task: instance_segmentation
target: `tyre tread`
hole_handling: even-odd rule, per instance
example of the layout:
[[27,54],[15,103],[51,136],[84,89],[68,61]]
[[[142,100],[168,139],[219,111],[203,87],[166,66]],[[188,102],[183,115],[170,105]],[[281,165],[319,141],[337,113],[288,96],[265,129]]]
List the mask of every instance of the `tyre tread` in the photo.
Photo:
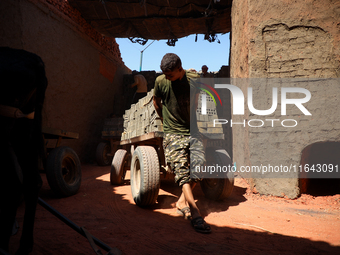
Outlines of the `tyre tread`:
[[[222,179],[216,179],[219,183],[217,188],[213,190],[209,189],[209,187],[205,185],[204,180],[201,182],[201,186],[202,190],[206,197],[210,199],[217,200],[222,200],[230,196],[232,192],[234,185],[234,174],[229,172],[228,174],[228,178]],[[230,159],[230,157],[228,153],[224,149],[217,147],[212,147],[207,149],[208,152],[212,151],[217,152],[215,151],[219,151],[219,153],[214,153],[215,159],[218,163],[220,165],[226,165],[232,161],[228,162],[227,162],[226,158],[221,156],[220,153],[224,154],[226,157]]]
[[105,147],[109,147],[110,150],[110,146],[109,143],[105,142],[100,142],[97,147],[96,152],[96,161],[99,166],[106,166],[110,165],[111,161],[112,161],[112,157],[108,157],[106,161],[103,155],[104,151],[105,151]]
[[[61,146],[56,148],[51,151],[47,158],[46,165],[46,175],[48,183],[51,189],[59,196],[63,197],[67,197],[73,195],[77,193],[80,187],[81,183],[81,168],[80,161],[77,155],[73,149],[67,146]],[[66,183],[63,178],[61,171],[62,160],[67,157],[71,157],[75,164],[76,169],[75,170],[77,174],[76,177],[76,181],[71,185]]]
[[124,181],[125,174],[124,173],[125,164],[123,163],[127,160],[128,154],[128,152],[127,151],[123,149],[118,149],[120,150],[117,150],[112,161],[110,175],[110,181],[112,185],[121,185]]
[[[155,203],[157,199],[160,186],[160,180],[159,165],[158,156],[156,150],[151,146],[138,146],[136,149],[134,154],[139,158],[141,170],[141,183],[139,192],[132,191],[136,204],[140,206],[144,206],[151,205]],[[134,164],[132,162],[131,166],[132,168]],[[133,174],[131,174],[131,178],[133,178]]]

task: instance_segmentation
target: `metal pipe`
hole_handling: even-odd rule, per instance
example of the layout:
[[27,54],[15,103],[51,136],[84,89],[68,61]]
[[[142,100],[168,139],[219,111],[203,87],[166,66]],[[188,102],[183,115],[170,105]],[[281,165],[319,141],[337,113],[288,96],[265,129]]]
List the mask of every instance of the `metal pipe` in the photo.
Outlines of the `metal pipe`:
[[153,41],[148,45],[141,51],[140,60],[140,67],[139,71],[141,72],[142,68],[142,65],[143,53],[154,41],[155,43],[155,40]]
[[140,67],[139,72],[141,72],[142,68],[142,64],[143,52],[145,50],[141,51],[140,60]]
[[[44,208],[55,216],[62,221],[67,225],[83,236],[86,237],[85,233],[83,232],[81,228],[63,215],[39,197],[38,199],[38,203]],[[116,249],[111,248],[111,247],[104,243],[103,242],[92,235],[91,235],[96,245],[108,252],[109,252]]]

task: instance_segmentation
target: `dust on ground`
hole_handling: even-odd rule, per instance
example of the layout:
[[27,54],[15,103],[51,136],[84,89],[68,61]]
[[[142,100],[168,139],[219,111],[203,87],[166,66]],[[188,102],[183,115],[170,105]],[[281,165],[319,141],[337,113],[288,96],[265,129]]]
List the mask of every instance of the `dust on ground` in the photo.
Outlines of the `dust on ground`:
[[[150,207],[143,208],[136,206],[132,198],[128,172],[125,184],[121,186],[111,186],[110,181],[110,166],[104,167],[93,165],[82,165],[82,172],[83,176],[81,188],[78,194],[67,198],[56,198],[49,187],[44,174],[42,174],[44,182],[40,195],[42,199],[79,226],[83,226],[94,236],[113,248],[117,248],[125,254],[282,254],[340,254],[340,195],[315,197],[308,195],[304,195],[294,200],[253,194],[245,180],[237,178],[232,195],[228,199],[219,202],[206,199],[198,185],[193,192],[198,205],[207,222],[211,225],[212,233],[207,235],[195,232],[189,222],[176,213],[175,204],[181,190],[170,180],[162,181],[158,199],[156,204]],[[95,254],[86,238],[76,232],[39,205],[37,209],[34,239],[35,243],[33,255]],[[9,251],[14,255],[22,229],[20,226],[18,234],[12,237]],[[20,205],[17,216],[18,223],[22,226],[24,207]],[[103,254],[108,253],[103,250]]]

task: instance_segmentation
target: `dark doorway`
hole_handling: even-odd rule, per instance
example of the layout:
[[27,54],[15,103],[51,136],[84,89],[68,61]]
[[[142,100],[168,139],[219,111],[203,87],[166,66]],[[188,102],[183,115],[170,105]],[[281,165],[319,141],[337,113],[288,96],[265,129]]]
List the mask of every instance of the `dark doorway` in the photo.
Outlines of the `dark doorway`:
[[340,194],[340,148],[340,142],[321,142],[319,143],[315,143],[308,146],[302,151],[301,162],[301,166],[303,170],[305,165],[307,170],[308,171],[303,171],[300,175],[300,185],[301,193],[309,194],[315,196],[324,196],[331,195]]

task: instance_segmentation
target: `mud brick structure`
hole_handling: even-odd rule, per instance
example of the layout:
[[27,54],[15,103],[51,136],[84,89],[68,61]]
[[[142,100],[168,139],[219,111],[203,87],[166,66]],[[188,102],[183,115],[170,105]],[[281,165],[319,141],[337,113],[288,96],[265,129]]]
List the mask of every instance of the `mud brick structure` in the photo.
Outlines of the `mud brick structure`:
[[[83,19],[78,11],[69,5],[67,1],[53,0],[2,0],[0,4],[0,46],[5,46],[23,49],[35,53],[41,57],[45,64],[48,81],[43,116],[43,125],[49,127],[75,132],[79,133],[79,140],[63,139],[60,145],[67,145],[74,149],[83,162],[93,162],[96,148],[100,140],[104,119],[117,112],[115,101],[118,95],[123,93],[122,83],[124,74],[132,72],[124,64],[120,55],[119,47],[114,38],[109,38],[102,35],[94,29]],[[48,143],[54,145],[54,140]]]
[[220,78],[230,78],[230,66],[229,66],[223,65],[225,66],[222,66],[218,72],[217,77]]
[[[232,78],[340,78],[340,1],[273,1],[258,1],[234,0],[232,8],[232,34],[230,64]],[[254,165],[267,164],[271,162],[299,165],[312,162],[310,155],[317,155],[319,162],[339,162],[339,148],[340,134],[338,96],[340,95],[339,84],[319,84],[309,87],[313,96],[308,104],[308,108],[312,113],[312,118],[296,113],[294,117],[301,123],[305,120],[308,124],[297,127],[289,131],[278,128],[257,129],[246,127],[233,127],[233,159],[239,165]],[[289,178],[255,179],[251,180],[254,189],[261,194],[266,194],[296,198],[301,192],[305,192],[309,185],[300,180],[298,172]],[[269,104],[260,109],[269,109],[271,100],[262,95],[271,95],[268,89],[266,94],[264,88],[272,88],[267,84],[263,84],[253,93],[253,98],[261,98]],[[249,120],[253,117],[248,110],[242,118]],[[251,85],[243,82],[242,89],[244,93]],[[329,148],[326,153],[320,153],[320,147]],[[279,118],[282,116],[274,115],[270,118]],[[321,189],[320,181],[316,186]],[[238,115],[232,118],[238,120]],[[339,185],[339,180],[335,185]]]

